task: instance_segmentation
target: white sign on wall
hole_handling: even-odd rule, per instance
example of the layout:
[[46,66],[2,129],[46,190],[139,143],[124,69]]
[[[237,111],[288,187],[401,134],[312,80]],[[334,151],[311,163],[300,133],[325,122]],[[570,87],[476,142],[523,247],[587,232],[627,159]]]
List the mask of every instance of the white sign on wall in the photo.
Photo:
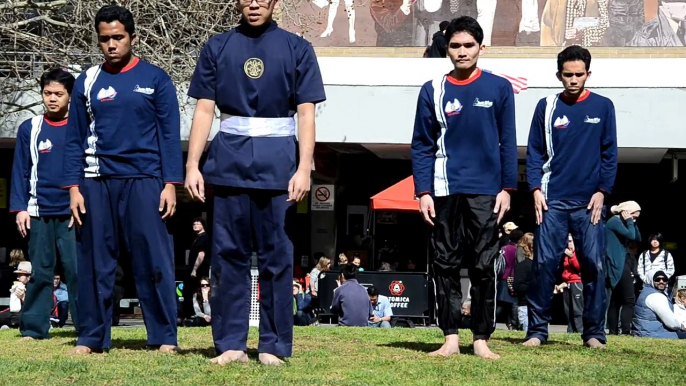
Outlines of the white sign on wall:
[[334,211],[334,185],[313,185],[311,191],[312,196],[311,205],[311,211]]

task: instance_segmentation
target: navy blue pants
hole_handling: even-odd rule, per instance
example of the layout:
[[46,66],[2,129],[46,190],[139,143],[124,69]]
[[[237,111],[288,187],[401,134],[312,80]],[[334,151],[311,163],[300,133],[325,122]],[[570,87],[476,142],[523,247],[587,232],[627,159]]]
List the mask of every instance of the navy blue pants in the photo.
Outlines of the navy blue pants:
[[116,267],[121,248],[125,248],[131,256],[133,273],[148,335],[147,344],[151,346],[177,345],[176,306],[173,246],[172,238],[158,210],[163,183],[160,179],[152,178],[130,179],[99,179],[85,178],[79,188],[85,200],[86,214],[82,218],[83,224],[77,232],[79,285],[78,303],[79,321],[79,336],[76,344],[99,350],[109,349],[111,345],[111,329]]
[[295,213],[295,205],[287,200],[289,195],[282,191],[231,188],[214,186],[214,200],[211,272],[212,292],[210,301],[212,312],[212,329],[215,346],[218,354],[231,350],[247,351],[251,288],[251,258],[253,250],[257,255],[259,275],[259,292],[260,314],[258,351],[288,358],[292,355],[293,327],[294,323],[292,286],[293,274],[293,261],[292,224]]
[[54,276],[58,253],[64,270],[64,282],[66,282],[73,323],[78,328],[78,311],[77,298],[78,290],[77,259],[74,227],[69,228],[70,216],[49,217],[31,218],[31,228],[29,238],[29,256],[32,263],[33,271],[30,282],[27,287],[26,300],[23,306],[20,329],[22,335],[39,339],[44,339],[49,337],[50,321],[49,317],[54,307]]
[[532,269],[532,277],[538,278],[530,283],[527,295],[529,322],[527,338],[537,338],[545,343],[548,337],[548,324],[551,319],[550,312],[554,286],[560,275],[569,232],[574,240],[576,254],[580,264],[583,287],[583,328],[582,339],[585,341],[594,338],[605,344],[604,323],[606,308],[604,261],[605,252],[604,224],[601,220],[595,227],[590,221],[591,211],[587,210],[588,202],[574,201],[558,201],[552,200],[547,203],[548,211],[543,211],[543,223],[537,228],[534,240],[534,263]]

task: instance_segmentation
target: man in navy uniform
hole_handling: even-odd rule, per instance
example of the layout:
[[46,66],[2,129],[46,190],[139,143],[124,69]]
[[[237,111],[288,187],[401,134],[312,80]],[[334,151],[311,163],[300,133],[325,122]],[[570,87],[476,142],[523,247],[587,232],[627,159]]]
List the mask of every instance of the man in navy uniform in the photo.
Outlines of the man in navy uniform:
[[[237,0],[243,19],[237,28],[210,38],[202,50],[187,94],[198,100],[191,130],[187,166],[186,187],[192,197],[204,201],[204,182],[213,185],[214,207],[211,273],[213,289],[211,299],[213,336],[218,356],[211,361],[217,364],[246,361],[251,282],[250,271],[252,251],[258,255],[260,310],[260,327],[259,360],[266,365],[278,365],[284,362],[280,358],[291,357],[293,335],[292,292],[293,250],[292,237],[295,202],[302,200],[309,193],[315,136],[315,104],[325,100],[325,93],[315,53],[309,42],[278,27],[271,17],[278,0]],[[220,131],[212,141],[202,175],[199,170],[199,160],[207,141],[214,116],[215,105],[221,113]],[[298,140],[294,117],[298,113]]]
[[517,187],[517,158],[514,93],[512,86],[506,79],[481,70],[477,65],[480,54],[484,49],[484,33],[477,21],[468,15],[450,21],[445,33],[448,44],[448,56],[455,67],[451,72],[424,84],[419,94],[411,151],[416,196],[420,197],[420,209],[426,223],[431,226],[431,240],[434,251],[432,258],[432,277],[435,282],[438,322],[446,338],[443,346],[428,355],[446,357],[459,354],[459,329],[462,324],[462,293],[460,283],[460,272],[463,267],[468,269],[471,285],[471,316],[474,354],[485,359],[496,359],[500,357],[488,348],[488,341],[495,328],[496,286],[494,263],[498,254],[498,225],[510,206],[510,195]]
[[76,247],[73,225],[69,207],[69,193],[61,188],[66,126],[68,121],[69,105],[75,80],[73,75],[62,69],[57,68],[44,73],[39,81],[46,113],[27,120],[19,127],[12,171],[10,210],[17,213],[16,222],[22,237],[29,236],[29,256],[33,265],[33,272],[21,316],[20,330],[24,340],[48,338],[51,311],[54,307],[53,296],[53,282],[58,250],[68,287],[70,309],[73,323],[78,329],[76,305],[77,293],[77,270]]
[[566,248],[568,233],[572,235],[580,265],[583,285],[583,332],[581,336],[585,346],[592,348],[604,348],[606,344],[605,327],[606,304],[605,277],[605,236],[602,218],[605,196],[611,193],[617,172],[617,141],[615,108],[611,100],[586,89],[585,84],[590,75],[591,53],[581,46],[569,46],[557,55],[557,76],[564,86],[564,91],[541,99],[536,107],[530,129],[527,152],[527,179],[534,198],[537,226],[534,242],[534,262],[531,274],[538,279],[530,284],[527,295],[529,324],[525,346],[534,347],[547,342],[553,289],[559,272],[560,262]]
[[135,26],[131,12],[119,6],[105,6],[96,13],[94,26],[106,63],[89,68],[78,77],[74,89],[64,162],[63,186],[70,191],[72,213],[81,230],[77,233],[78,251],[78,269],[81,289],[78,300],[80,317],[79,335],[74,353],[85,354],[110,349],[113,295],[119,251],[125,247],[131,255],[133,272],[148,334],[147,345],[159,348],[160,352],[173,353],[177,348],[177,308],[175,290],[173,240],[164,221],[174,214],[176,203],[175,185],[182,181],[182,151],[180,141],[180,115],[175,86],[163,70],[134,56],[131,50],[136,41]]

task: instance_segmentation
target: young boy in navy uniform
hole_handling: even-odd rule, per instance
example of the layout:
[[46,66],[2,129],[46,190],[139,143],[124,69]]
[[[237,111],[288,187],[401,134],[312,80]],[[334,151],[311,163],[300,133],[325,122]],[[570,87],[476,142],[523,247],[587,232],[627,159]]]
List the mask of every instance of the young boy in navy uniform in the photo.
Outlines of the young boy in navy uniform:
[[53,280],[58,250],[68,288],[69,306],[74,324],[78,328],[76,300],[78,287],[77,274],[76,244],[69,203],[69,193],[61,188],[66,128],[69,112],[69,103],[75,80],[73,75],[60,68],[43,73],[40,80],[41,92],[46,113],[27,120],[19,127],[12,170],[10,210],[17,213],[16,222],[22,237],[29,236],[29,256],[33,265],[33,272],[21,316],[20,331],[24,339],[46,339],[50,328],[50,317],[53,306]]
[[534,196],[536,218],[538,226],[534,240],[534,260],[532,275],[538,279],[530,284],[527,295],[529,319],[526,346],[538,346],[547,340],[553,291],[567,243],[568,232],[572,235],[581,268],[584,301],[582,338],[586,347],[603,348],[606,342],[604,327],[606,300],[604,263],[605,249],[604,226],[601,220],[605,197],[613,187],[617,169],[617,147],[615,111],[612,101],[585,89],[585,83],[590,75],[591,53],[580,46],[570,46],[558,54],[557,64],[558,68],[557,76],[564,86],[564,92],[541,99],[535,110],[529,135],[527,155],[527,179]]
[[64,185],[70,192],[72,213],[81,230],[77,235],[79,250],[78,268],[80,277],[79,306],[80,320],[79,335],[74,353],[89,353],[109,349],[112,314],[112,297],[119,251],[124,248],[130,253],[135,280],[148,334],[147,345],[158,347],[163,352],[175,352],[177,344],[176,305],[173,246],[165,221],[174,214],[176,201],[174,184],[182,182],[182,153],[180,141],[180,117],[175,85],[163,70],[132,55],[131,49],[136,40],[133,16],[128,10],[118,6],[105,6],[96,13],[95,26],[105,63],[89,68],[78,77],[74,88],[65,154]]
[[412,143],[412,161],[416,195],[420,197],[420,209],[425,221],[432,227],[431,241],[433,246],[432,271],[438,303],[438,323],[445,336],[445,344],[429,355],[446,357],[459,353],[458,329],[462,320],[460,271],[463,266],[468,267],[471,284],[471,308],[474,351],[477,356],[488,360],[500,357],[489,349],[487,342],[495,328],[495,277],[494,264],[498,251],[498,224],[510,207],[510,192],[517,188],[517,155],[515,125],[514,92],[511,83],[503,78],[480,70],[477,66],[479,55],[483,50],[483,31],[477,21],[466,15],[451,21],[445,33],[448,44],[448,55],[454,65],[453,71],[425,84],[420,91]]
[[[259,360],[266,365],[283,364],[282,358],[291,356],[293,335],[292,292],[293,250],[292,237],[295,202],[302,200],[309,191],[315,136],[315,104],[325,100],[325,93],[315,53],[309,42],[278,27],[272,19],[272,14],[278,0],[237,0],[243,19],[237,28],[210,38],[202,50],[188,92],[197,102],[190,137],[187,165],[186,187],[192,197],[204,201],[204,182],[213,185],[214,207],[211,269],[213,290],[211,299],[213,336],[218,356],[211,361],[216,364],[246,361],[251,282],[250,271],[252,251],[258,255],[260,312]],[[220,131],[212,141],[202,175],[199,170],[199,160],[207,141],[214,116],[215,105],[221,113]],[[298,139],[296,143],[294,116],[298,113]]]

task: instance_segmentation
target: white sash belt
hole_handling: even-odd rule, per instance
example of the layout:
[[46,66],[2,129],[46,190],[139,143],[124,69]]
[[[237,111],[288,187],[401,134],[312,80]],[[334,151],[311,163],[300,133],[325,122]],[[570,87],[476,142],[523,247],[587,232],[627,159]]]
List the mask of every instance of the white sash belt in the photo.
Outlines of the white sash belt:
[[248,117],[233,116],[222,113],[220,117],[220,131],[225,133],[244,136],[257,137],[283,137],[295,135],[295,120],[293,117],[287,118],[270,118]]

